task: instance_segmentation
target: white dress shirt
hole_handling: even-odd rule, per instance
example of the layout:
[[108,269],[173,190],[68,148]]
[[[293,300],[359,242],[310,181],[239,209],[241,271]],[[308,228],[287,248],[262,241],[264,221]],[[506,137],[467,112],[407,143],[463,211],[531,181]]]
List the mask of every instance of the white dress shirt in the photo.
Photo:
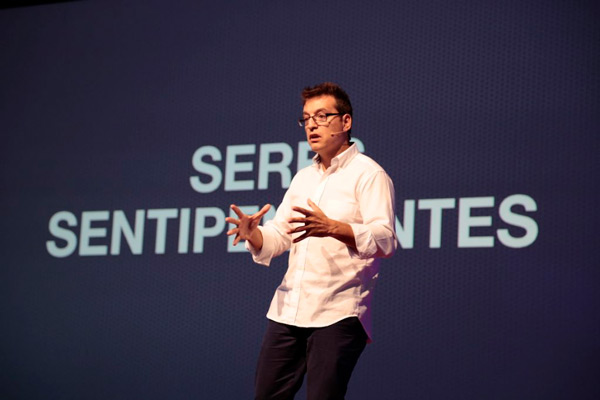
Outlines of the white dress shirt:
[[[272,258],[290,249],[288,269],[272,300],[267,318],[280,323],[302,327],[319,327],[328,326],[350,316],[358,316],[371,342],[372,335],[371,304],[373,290],[378,277],[379,258],[392,256],[397,247],[397,240],[394,229],[395,217],[395,207],[393,183],[382,167],[370,158],[358,152],[355,144],[333,159],[329,168],[324,171],[317,155],[313,159],[313,164],[299,171],[293,179],[274,218],[259,228],[263,236],[263,247],[259,252],[246,241],[246,245],[256,263],[268,266]],[[290,235],[286,233],[291,227],[287,219],[304,216],[292,210],[293,205],[308,209],[307,198],[315,202],[328,218],[348,223],[354,234],[357,250],[352,249],[340,241],[330,237],[309,237],[297,243],[292,243],[293,238],[300,236],[303,232]]]

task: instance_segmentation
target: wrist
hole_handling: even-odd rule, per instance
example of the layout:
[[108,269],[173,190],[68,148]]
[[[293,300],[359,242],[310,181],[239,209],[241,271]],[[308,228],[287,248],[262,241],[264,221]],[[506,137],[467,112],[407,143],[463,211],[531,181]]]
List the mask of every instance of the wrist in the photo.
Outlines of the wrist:
[[331,226],[332,232],[331,237],[332,237],[355,249],[356,249],[355,237],[351,226],[347,223],[335,220],[331,220],[332,222]]
[[260,251],[262,248],[263,242],[263,238],[262,233],[258,227],[256,227],[252,232],[248,240],[251,246],[255,248],[256,250]]
[[342,232],[341,226],[340,222],[335,220],[329,219],[329,236],[335,237],[339,237]]

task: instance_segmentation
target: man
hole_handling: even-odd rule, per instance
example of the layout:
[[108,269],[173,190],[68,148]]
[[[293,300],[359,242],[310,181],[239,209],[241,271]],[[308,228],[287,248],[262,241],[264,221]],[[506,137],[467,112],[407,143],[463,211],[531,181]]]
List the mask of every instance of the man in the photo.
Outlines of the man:
[[372,292],[378,276],[379,258],[391,256],[396,249],[397,241],[394,230],[394,192],[391,180],[382,168],[370,158],[359,153],[355,144],[351,143],[352,109],[348,95],[334,83],[324,83],[302,91],[303,115],[298,124],[304,127],[309,145],[316,154],[312,165],[299,171],[293,179],[273,220],[260,227],[259,222],[271,205],[266,205],[255,215],[246,215],[235,205],[230,206],[239,218],[226,218],[235,227],[226,233],[235,236],[234,245],[243,239],[255,262],[268,266],[272,258],[289,249],[289,266],[281,284],[277,289],[267,315],[268,325],[263,342],[256,372],[256,399],[293,399],[307,373],[307,399],[343,399],[354,366],[371,336],[371,307]]

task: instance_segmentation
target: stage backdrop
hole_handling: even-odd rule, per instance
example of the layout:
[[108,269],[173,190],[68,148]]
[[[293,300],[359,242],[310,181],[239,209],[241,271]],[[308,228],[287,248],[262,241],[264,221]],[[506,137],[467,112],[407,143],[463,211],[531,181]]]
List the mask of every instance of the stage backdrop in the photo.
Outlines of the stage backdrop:
[[296,120],[301,112],[300,89],[329,79],[345,87],[355,108],[353,132],[362,151],[381,163],[395,183],[400,249],[382,265],[374,302],[374,343],[368,346],[355,371],[347,399],[591,399],[600,396],[599,212],[600,36],[598,9],[590,1],[496,1],[298,2],[96,1],[88,0],[0,10],[1,247],[0,276],[0,398],[9,399],[252,399],[254,368],[271,298],[287,267],[285,254],[267,268],[254,264],[240,245],[234,249],[225,234],[229,204],[236,203],[251,211],[268,202],[277,207],[292,177],[312,156]]

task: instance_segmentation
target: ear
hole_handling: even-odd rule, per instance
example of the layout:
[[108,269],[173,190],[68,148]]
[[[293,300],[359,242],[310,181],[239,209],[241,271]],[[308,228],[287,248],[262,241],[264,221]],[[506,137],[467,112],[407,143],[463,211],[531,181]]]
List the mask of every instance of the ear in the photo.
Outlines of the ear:
[[351,129],[352,125],[352,116],[348,114],[346,114],[342,116],[343,126],[344,131],[348,131]]

